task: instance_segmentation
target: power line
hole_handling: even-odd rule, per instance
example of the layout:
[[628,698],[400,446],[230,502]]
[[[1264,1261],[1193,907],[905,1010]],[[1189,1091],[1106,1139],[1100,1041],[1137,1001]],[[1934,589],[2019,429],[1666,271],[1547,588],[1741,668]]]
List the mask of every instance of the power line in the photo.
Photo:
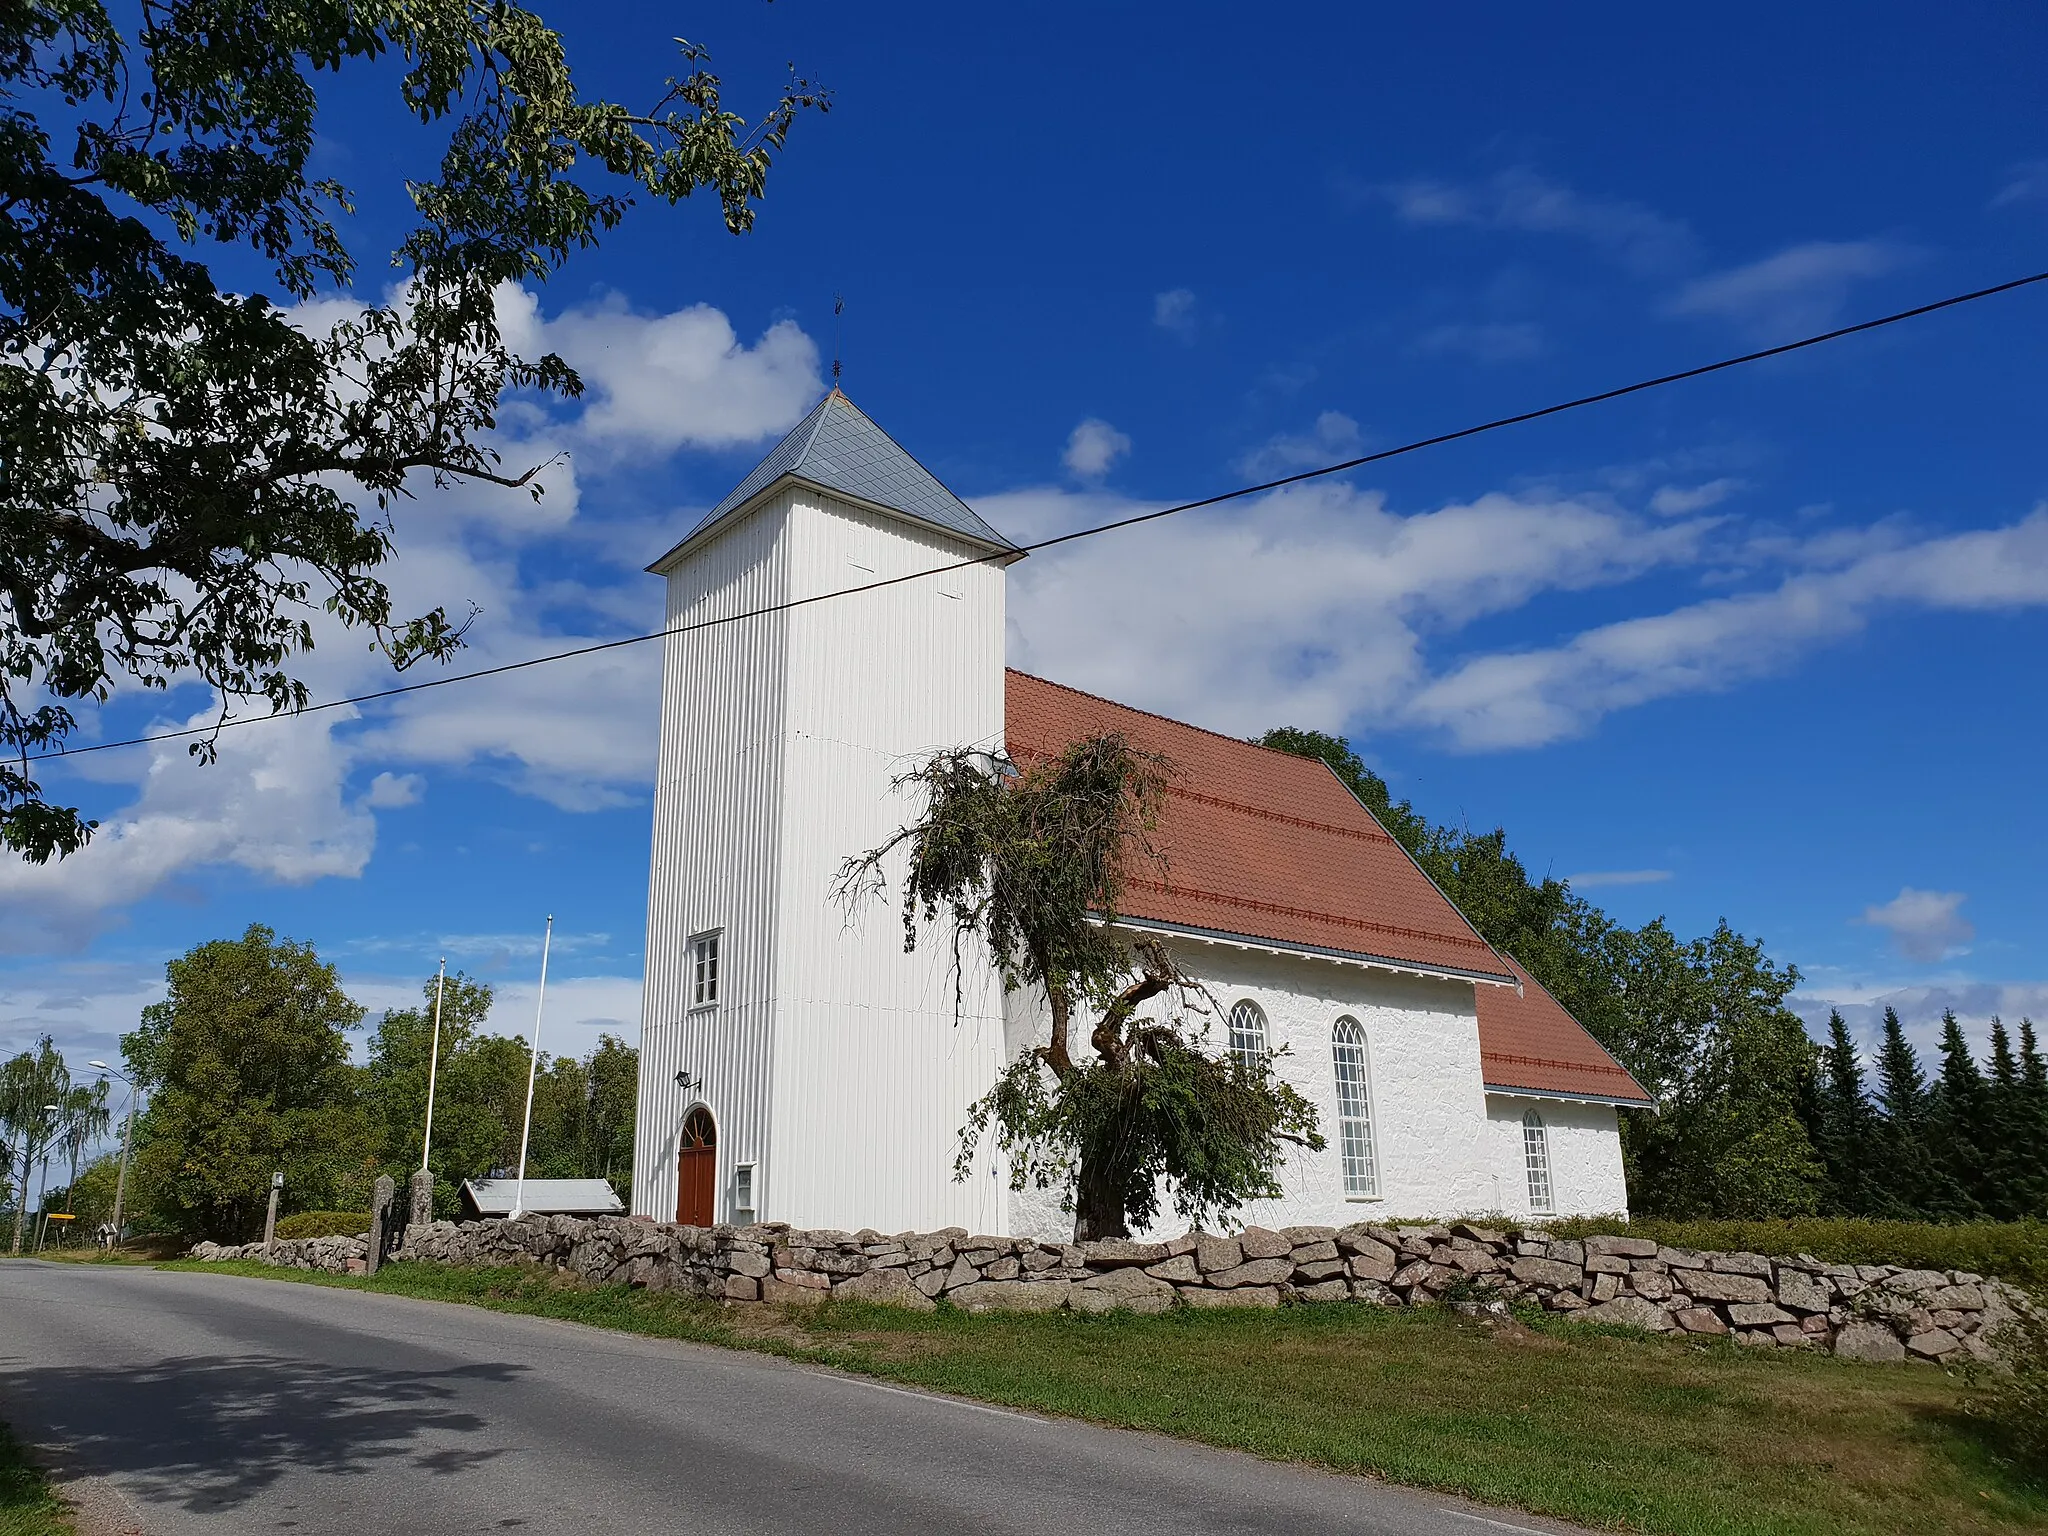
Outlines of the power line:
[[727,615],[497,665],[314,704],[300,710],[229,718],[214,723],[32,754],[30,760],[44,760],[212,734],[234,726],[306,715],[478,680],[774,614],[996,562],[1339,473],[1487,433],[1780,356],[1999,295],[2048,280],[2046,270],[1799,339],[1413,441],[1401,445],[1175,505],[1110,521],[992,554]]

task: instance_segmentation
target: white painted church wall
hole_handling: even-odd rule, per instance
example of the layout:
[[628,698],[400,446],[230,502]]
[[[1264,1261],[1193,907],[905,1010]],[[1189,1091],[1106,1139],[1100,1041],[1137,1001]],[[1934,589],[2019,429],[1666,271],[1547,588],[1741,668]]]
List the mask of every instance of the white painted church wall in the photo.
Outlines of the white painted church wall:
[[[888,1231],[962,1225],[983,1232],[1001,1225],[1004,1193],[987,1173],[957,1184],[951,1172],[964,1107],[987,1090],[1003,1060],[999,1001],[984,955],[967,955],[965,994],[956,1020],[950,945],[933,940],[906,955],[898,912],[902,859],[893,862],[889,894],[851,914],[833,896],[843,861],[880,844],[920,809],[914,793],[892,790],[892,781],[939,750],[1000,742],[1003,724],[1004,575],[989,563],[797,610],[790,615],[783,783],[785,814],[778,879],[777,1044],[771,1146],[761,1174],[765,1215],[802,1226],[871,1226]],[[965,544],[804,489],[792,508],[793,591],[830,591],[955,564],[979,553]]]
[[1542,1116],[1548,1140],[1555,1216],[1626,1214],[1628,1203],[1620,1145],[1617,1107],[1605,1104],[1489,1092],[1486,1099],[1488,1153],[1504,1197],[1496,1208],[1509,1216],[1532,1217],[1523,1134],[1525,1113],[1533,1108]]
[[[789,617],[779,613],[670,637],[665,643],[661,742],[654,802],[632,1211],[668,1221],[676,1216],[676,1161],[681,1123],[700,1098],[715,1116],[718,1134],[718,1210],[728,1211],[733,1168],[766,1154],[772,1057],[777,855],[785,750],[783,677],[787,668]],[[725,617],[781,602],[790,589],[787,497],[710,539],[668,577],[667,626]],[[721,928],[721,1002],[710,1011],[689,1008],[687,944],[691,934]],[[701,1092],[676,1086],[679,1070],[704,1080]]]
[[[1228,1225],[1345,1225],[1352,1222],[1497,1209],[1496,1163],[1489,1143],[1472,982],[1414,977],[1307,956],[1268,955],[1227,945],[1175,940],[1172,946],[1185,969],[1206,983],[1223,1015],[1242,998],[1255,1002],[1266,1015],[1269,1046],[1280,1051],[1273,1069],[1316,1107],[1326,1150],[1289,1149],[1281,1177],[1284,1199],[1247,1204]],[[1356,1018],[1366,1035],[1378,1196],[1346,1196],[1342,1180],[1332,1031],[1340,1017]],[[1059,1209],[1060,1192],[1025,1191],[1011,1196],[1011,1228],[1017,1235],[1070,1236],[1072,1217]],[[1049,1020],[1042,1002],[1012,994],[1008,1032],[1013,1052],[1048,1038]],[[1187,1228],[1168,1202],[1147,1236],[1171,1235]],[[1209,1020],[1209,1044],[1220,1052],[1229,1038],[1224,1016]]]

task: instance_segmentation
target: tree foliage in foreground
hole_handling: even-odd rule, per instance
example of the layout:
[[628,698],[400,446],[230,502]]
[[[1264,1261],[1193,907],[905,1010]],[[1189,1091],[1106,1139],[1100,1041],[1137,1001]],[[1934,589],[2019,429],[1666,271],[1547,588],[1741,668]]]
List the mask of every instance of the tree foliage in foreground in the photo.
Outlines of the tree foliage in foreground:
[[[752,130],[725,107],[702,50],[680,42],[683,68],[639,110],[579,93],[560,38],[532,12],[502,0],[159,0],[117,9],[93,0],[23,0],[0,9],[0,697],[0,843],[37,862],[77,850],[92,830],[76,809],[48,803],[32,775],[32,754],[60,746],[74,727],[73,702],[106,696],[125,679],[159,689],[186,678],[285,711],[308,700],[292,659],[312,646],[315,611],[364,632],[397,668],[452,653],[462,636],[446,609],[400,616],[377,572],[393,551],[390,507],[422,482],[478,481],[532,489],[537,466],[502,464],[490,438],[507,391],[579,394],[578,376],[557,356],[520,357],[503,342],[495,310],[500,285],[542,281],[617,225],[638,192],[671,204],[702,190],[717,199],[728,230],[748,229],[770,165],[798,113],[825,100],[798,80]],[[344,69],[388,78],[438,171],[404,183],[417,219],[390,258],[400,286],[381,304],[350,301],[357,263],[343,236],[351,193],[314,170],[319,77]],[[341,294],[340,305],[293,311],[321,294]]]
[[966,1179],[978,1149],[990,1140],[1007,1156],[1014,1188],[1060,1189],[1078,1241],[1123,1236],[1157,1216],[1162,1188],[1191,1223],[1226,1214],[1250,1199],[1279,1197],[1278,1173],[1287,1143],[1323,1147],[1312,1105],[1273,1075],[1269,1056],[1252,1065],[1217,1053],[1206,1041],[1207,1002],[1157,943],[1138,941],[1115,924],[1130,871],[1157,858],[1149,840],[1173,765],[1112,733],[1073,743],[1060,755],[1022,769],[1004,757],[967,750],[939,753],[903,780],[923,794],[923,815],[842,870],[841,891],[853,902],[882,888],[884,864],[901,849],[909,856],[901,903],[906,949],[915,949],[922,927],[937,923],[953,943],[956,970],[966,949],[985,945],[1007,990],[1024,989],[1046,999],[1050,1038],[1014,1061],[969,1112],[955,1175]]

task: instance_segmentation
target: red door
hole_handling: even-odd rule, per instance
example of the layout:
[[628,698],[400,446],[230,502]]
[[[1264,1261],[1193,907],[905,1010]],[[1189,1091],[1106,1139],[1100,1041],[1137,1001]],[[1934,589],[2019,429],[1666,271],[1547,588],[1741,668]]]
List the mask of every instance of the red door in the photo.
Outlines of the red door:
[[680,1141],[678,1164],[678,1199],[676,1219],[678,1224],[702,1227],[713,1226],[716,1173],[716,1137],[714,1121],[708,1109],[700,1105],[691,1110],[684,1123]]

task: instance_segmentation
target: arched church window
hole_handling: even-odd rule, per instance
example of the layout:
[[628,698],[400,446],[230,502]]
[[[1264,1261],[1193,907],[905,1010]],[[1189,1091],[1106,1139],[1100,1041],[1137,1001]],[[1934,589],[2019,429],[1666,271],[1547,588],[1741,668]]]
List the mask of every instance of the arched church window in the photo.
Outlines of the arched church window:
[[1530,1210],[1534,1213],[1549,1214],[1555,1210],[1546,1125],[1539,1112],[1532,1108],[1525,1112],[1522,1123],[1525,1163]]
[[1332,1036],[1333,1065],[1338,1109],[1339,1143],[1345,1194],[1349,1197],[1369,1198],[1378,1196],[1376,1161],[1371,1118],[1369,1068],[1365,1034],[1357,1020],[1345,1016],[1336,1021]]
[[1228,1017],[1228,1053],[1249,1072],[1258,1072],[1268,1051],[1266,1017],[1256,1004],[1248,1000],[1242,1000],[1233,1006]]

